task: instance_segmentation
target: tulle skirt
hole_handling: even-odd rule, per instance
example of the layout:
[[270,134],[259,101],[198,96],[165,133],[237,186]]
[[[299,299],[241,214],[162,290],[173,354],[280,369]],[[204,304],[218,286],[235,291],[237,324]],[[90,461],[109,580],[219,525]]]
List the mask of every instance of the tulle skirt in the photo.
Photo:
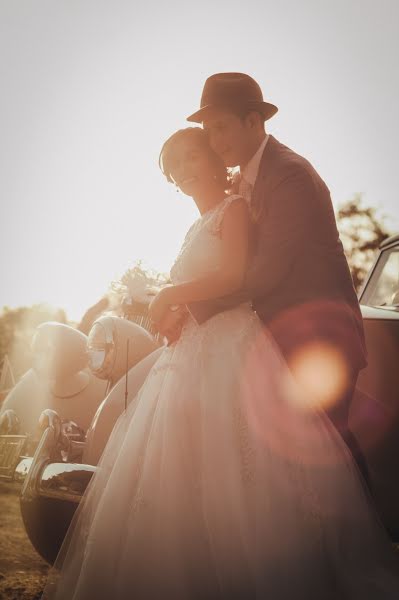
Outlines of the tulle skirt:
[[389,541],[377,517],[351,455],[324,413],[299,403],[291,377],[277,349],[255,314],[245,305],[217,315],[201,326],[189,320],[178,343],[164,349],[138,394],[117,421],[95,475],[79,507],[46,586],[44,598],[72,600],[107,599],[266,599],[270,600],[399,599],[398,565]]

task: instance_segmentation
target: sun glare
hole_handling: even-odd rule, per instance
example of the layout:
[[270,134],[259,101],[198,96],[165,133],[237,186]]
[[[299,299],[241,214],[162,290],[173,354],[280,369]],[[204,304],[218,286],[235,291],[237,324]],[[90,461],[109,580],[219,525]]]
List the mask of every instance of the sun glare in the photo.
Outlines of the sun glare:
[[342,354],[336,346],[324,342],[314,342],[303,345],[290,359],[290,380],[287,384],[293,403],[305,409],[309,408],[326,410],[331,409],[342,396],[348,383],[348,367]]

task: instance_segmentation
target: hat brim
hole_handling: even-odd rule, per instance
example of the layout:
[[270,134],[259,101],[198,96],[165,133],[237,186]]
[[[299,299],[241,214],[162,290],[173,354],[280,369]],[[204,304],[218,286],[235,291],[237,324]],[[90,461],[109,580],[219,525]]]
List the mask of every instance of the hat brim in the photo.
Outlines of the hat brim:
[[213,109],[243,108],[244,106],[254,110],[260,111],[266,121],[275,115],[278,111],[278,107],[270,103],[255,101],[251,101],[244,104],[211,104],[206,105],[185,119],[190,122],[202,123],[207,114],[209,115]]

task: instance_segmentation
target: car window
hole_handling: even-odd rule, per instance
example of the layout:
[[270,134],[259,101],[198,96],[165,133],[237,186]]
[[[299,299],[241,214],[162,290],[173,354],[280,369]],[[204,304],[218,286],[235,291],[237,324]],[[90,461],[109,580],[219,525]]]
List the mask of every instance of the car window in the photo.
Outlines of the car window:
[[374,306],[399,307],[399,248],[392,248],[383,252],[376,266],[370,279],[367,284],[361,299],[362,304]]

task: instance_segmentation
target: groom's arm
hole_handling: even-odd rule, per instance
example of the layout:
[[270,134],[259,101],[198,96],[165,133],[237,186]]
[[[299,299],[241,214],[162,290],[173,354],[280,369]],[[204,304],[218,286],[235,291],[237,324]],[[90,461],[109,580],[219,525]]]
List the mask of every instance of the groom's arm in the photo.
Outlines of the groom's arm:
[[305,168],[294,168],[269,194],[267,198],[263,199],[264,209],[258,224],[258,245],[256,255],[248,269],[243,287],[240,291],[232,295],[215,300],[193,303],[188,306],[189,311],[200,324],[215,314],[249,300],[266,297],[278,287],[285,278],[290,276],[290,269],[296,257],[308,240],[311,229],[317,226],[313,207],[317,183],[312,176]]
[[216,314],[232,308],[247,300],[247,296],[243,290],[233,294],[217,299],[191,303],[187,305],[187,308],[190,313],[199,324],[203,323]]

